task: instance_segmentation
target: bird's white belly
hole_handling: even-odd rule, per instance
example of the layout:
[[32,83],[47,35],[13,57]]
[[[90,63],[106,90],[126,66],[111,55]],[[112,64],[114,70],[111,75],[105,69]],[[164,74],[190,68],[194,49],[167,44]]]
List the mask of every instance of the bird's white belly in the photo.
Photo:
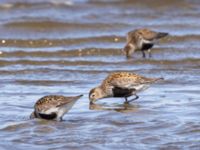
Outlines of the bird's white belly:
[[59,108],[58,112],[57,113],[58,118],[61,117],[70,110],[76,101],[73,101],[69,103],[60,107]]
[[134,86],[134,87],[136,90],[136,92],[139,92],[147,89],[149,86],[148,84],[142,84],[140,85]]
[[44,114],[48,114],[46,115],[57,112],[58,111],[58,107],[52,107],[50,108],[45,111],[41,111],[40,113]]

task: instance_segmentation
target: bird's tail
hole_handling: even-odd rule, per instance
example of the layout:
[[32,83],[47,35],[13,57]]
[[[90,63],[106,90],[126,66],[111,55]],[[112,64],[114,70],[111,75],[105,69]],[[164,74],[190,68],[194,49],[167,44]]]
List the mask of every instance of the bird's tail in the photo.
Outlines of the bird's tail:
[[77,99],[83,96],[83,94],[76,96]]
[[84,95],[77,95],[79,96],[71,97],[66,98],[66,102],[61,105],[60,106],[59,111],[61,111],[60,115],[61,113],[62,115],[60,116],[62,116],[71,109],[78,99]]
[[165,79],[162,77],[160,78],[153,78],[152,80],[153,84],[155,82],[163,81]]
[[164,37],[170,34],[167,33],[165,32],[161,32],[157,33],[157,34],[156,38],[159,39]]
[[67,99],[66,103],[67,103],[71,102],[69,101],[74,102],[76,101],[83,96],[83,94],[81,94],[81,95],[69,97],[66,97],[66,101]]

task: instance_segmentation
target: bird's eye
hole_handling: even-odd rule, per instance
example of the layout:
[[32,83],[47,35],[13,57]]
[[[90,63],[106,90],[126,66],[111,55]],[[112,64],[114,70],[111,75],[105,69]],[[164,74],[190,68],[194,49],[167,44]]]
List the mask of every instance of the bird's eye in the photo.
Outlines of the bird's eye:
[[95,94],[90,95],[94,98],[95,96]]

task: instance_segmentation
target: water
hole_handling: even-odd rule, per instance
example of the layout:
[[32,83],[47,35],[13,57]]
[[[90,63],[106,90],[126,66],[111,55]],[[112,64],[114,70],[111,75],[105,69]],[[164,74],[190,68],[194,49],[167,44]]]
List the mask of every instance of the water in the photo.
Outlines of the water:
[[[185,149],[196,150],[200,149],[200,121],[199,116],[200,98],[199,94],[200,74],[200,24],[199,19],[200,15],[200,2],[196,0],[162,0],[148,0],[144,1],[130,0],[114,0],[110,1],[100,0],[76,0],[72,1],[62,0],[28,0],[0,0],[0,7],[0,71],[1,77],[0,82],[1,86],[0,105],[0,149],[37,149],[97,149],[128,149],[143,150],[156,149],[163,150],[167,149],[180,150]],[[154,85],[146,91],[139,94],[140,99],[129,105],[123,105],[123,99],[107,99],[100,101],[95,105],[89,106],[88,93],[90,89],[98,85],[112,71],[129,71],[150,77],[164,77],[166,81]],[[33,109],[34,103],[41,97],[48,94],[76,95],[84,93],[84,97],[79,100],[65,117],[63,122],[59,122],[39,120],[29,120],[29,116]],[[141,59],[141,52],[136,52],[133,60],[128,60],[121,54],[121,50],[125,43],[125,36],[127,32],[138,27],[145,27],[164,32],[169,32],[170,36],[162,40],[153,48],[153,59]]]

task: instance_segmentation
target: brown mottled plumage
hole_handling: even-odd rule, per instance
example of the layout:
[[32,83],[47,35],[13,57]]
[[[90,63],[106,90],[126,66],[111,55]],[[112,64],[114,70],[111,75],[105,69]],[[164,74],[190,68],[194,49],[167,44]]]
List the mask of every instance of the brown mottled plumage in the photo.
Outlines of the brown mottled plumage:
[[133,53],[137,50],[143,51],[142,52],[144,58],[145,56],[145,51],[148,51],[149,55],[150,58],[151,56],[151,48],[153,47],[155,40],[157,40],[168,35],[168,33],[160,32],[153,31],[145,28],[141,29],[138,29],[128,32],[127,37],[127,42],[123,50],[125,53],[127,58],[130,58]]
[[95,102],[96,100],[108,97],[124,97],[126,101],[127,102],[128,102],[127,98],[135,94],[136,98],[132,100],[139,98],[136,94],[141,91],[146,89],[151,84],[159,80],[161,80],[164,78],[149,78],[135,74],[136,73],[121,72],[117,72],[109,75],[108,76],[102,83],[101,85],[97,87],[92,89],[89,94],[89,98],[91,103]]
[[68,112],[78,99],[84,95],[82,95],[71,97],[67,97],[59,95],[48,95],[50,96],[45,96],[39,99],[35,104],[34,109],[35,109],[33,113],[31,114],[30,118],[40,118],[50,120],[58,120],[58,121],[62,120],[63,115]]

